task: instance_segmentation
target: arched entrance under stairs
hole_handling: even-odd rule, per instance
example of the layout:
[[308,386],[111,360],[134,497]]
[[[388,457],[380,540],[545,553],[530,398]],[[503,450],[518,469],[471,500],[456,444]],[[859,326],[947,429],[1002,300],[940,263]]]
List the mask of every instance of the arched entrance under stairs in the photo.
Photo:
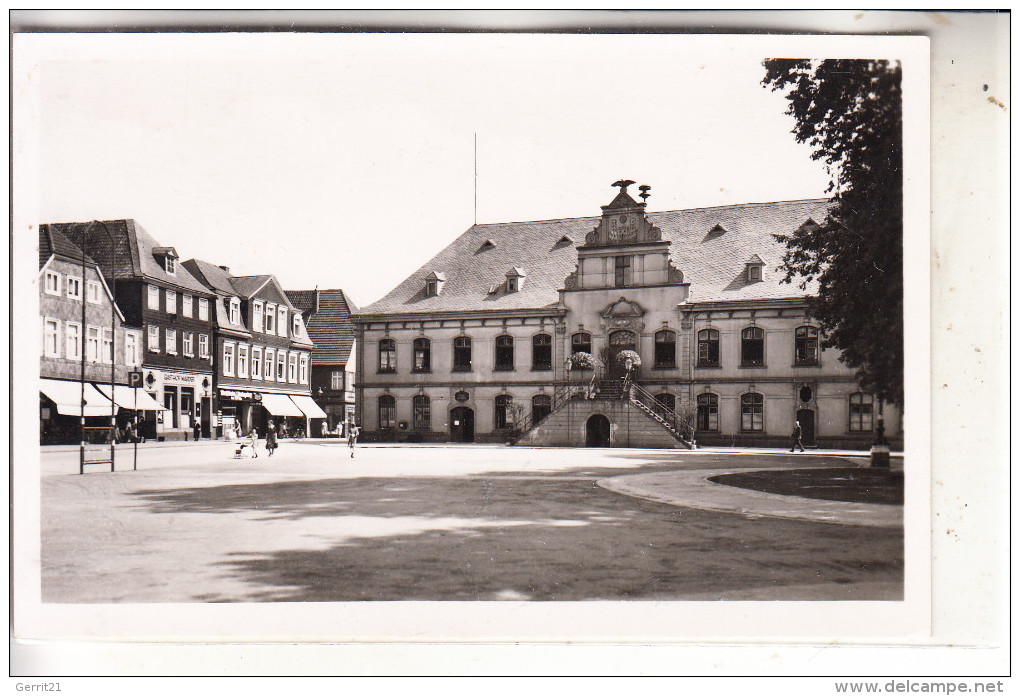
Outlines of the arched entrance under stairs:
[[594,414],[588,418],[586,425],[586,447],[610,447],[610,423],[607,417],[601,414]]

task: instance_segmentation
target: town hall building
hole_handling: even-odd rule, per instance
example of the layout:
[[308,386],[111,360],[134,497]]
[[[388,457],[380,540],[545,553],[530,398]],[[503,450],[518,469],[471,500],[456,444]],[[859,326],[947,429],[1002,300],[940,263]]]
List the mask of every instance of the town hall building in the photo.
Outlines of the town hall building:
[[[627,192],[633,181],[618,181],[619,192],[598,217],[475,225],[380,300],[358,311],[357,380],[359,420],[365,440],[505,442],[541,446],[688,447],[695,445],[787,446],[796,421],[802,426],[805,444],[865,449],[872,444],[881,409],[875,397],[859,388],[852,370],[839,361],[838,351],[822,349],[820,327],[807,314],[807,298],[814,288],[782,283],[781,263],[785,248],[773,238],[826,219],[827,199],[759,203],[651,213],[645,210],[649,187],[641,186],[640,204]],[[900,413],[884,405],[884,434],[895,443],[902,439]]]

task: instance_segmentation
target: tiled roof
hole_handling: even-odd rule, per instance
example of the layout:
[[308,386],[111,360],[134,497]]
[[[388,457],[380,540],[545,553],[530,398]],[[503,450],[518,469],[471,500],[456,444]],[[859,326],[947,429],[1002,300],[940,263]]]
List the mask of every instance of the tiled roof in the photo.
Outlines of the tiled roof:
[[[565,279],[577,266],[577,247],[584,244],[586,235],[599,223],[600,216],[543,221],[474,225],[382,299],[360,310],[364,314],[409,313],[479,310],[507,310],[555,306]],[[790,233],[810,218],[825,219],[829,202],[824,198],[648,213],[648,220],[662,231],[663,240],[671,241],[671,258],[691,287],[690,302],[799,298],[814,291],[813,285],[802,291],[796,284],[780,284],[783,274],[776,270],[786,249],[772,237],[773,233]],[[502,283],[510,267],[526,268],[528,276],[517,293],[488,292],[493,286]],[[749,282],[745,274],[747,258],[756,253],[765,263],[761,282]],[[445,274],[447,281],[439,296],[426,296],[424,279],[432,272]],[[495,247],[480,249],[485,240],[493,240]],[[560,243],[563,236],[574,244]]]
[[[210,291],[191,275],[189,271],[178,263],[175,274],[168,274],[153,253],[153,249],[162,246],[132,219],[102,221],[110,236],[99,230],[93,230],[88,236],[88,253],[96,259],[105,276],[119,279],[140,278],[155,280],[167,285],[208,295]],[[48,226],[62,232],[74,243],[80,245],[83,233],[89,223],[56,223]],[[111,260],[111,236],[116,250],[115,258]]]
[[235,291],[246,298],[250,297],[268,282],[271,277],[270,275],[252,275],[254,276],[230,277],[230,284]]
[[231,284],[229,272],[221,267],[199,259],[190,259],[182,263],[194,277],[208,287],[221,293],[234,296],[238,294]]
[[[39,263],[40,269],[47,262],[51,255],[56,254],[68,260],[81,262],[82,251],[63,234],[51,225],[40,225],[39,230]],[[97,265],[87,253],[85,257],[86,264],[93,266]]]
[[[292,304],[304,314],[307,333],[315,345],[312,355],[312,365],[341,365],[346,364],[355,341],[355,327],[350,314],[357,309],[341,289],[327,289],[325,290],[289,290],[285,291]],[[316,311],[316,293],[318,293],[318,311]]]

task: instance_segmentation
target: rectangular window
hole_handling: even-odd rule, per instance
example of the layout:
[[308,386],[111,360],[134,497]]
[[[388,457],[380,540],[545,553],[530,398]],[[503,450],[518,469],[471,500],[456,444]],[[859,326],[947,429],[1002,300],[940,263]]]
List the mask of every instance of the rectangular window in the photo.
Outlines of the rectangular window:
[[632,281],[631,264],[631,256],[617,256],[615,259],[615,275],[614,277],[615,287],[625,287],[630,285]]
[[276,365],[276,381],[281,382],[286,381],[286,355],[285,351],[278,351]]
[[413,355],[414,359],[412,372],[430,372],[431,359],[430,340],[426,338],[418,338],[413,341]]
[[223,357],[222,374],[226,376],[234,376],[234,360],[235,344],[230,342],[225,342],[223,345]]
[[136,366],[140,364],[140,357],[138,347],[138,335],[133,332],[125,332],[124,336],[125,340],[125,363],[129,366]]
[[86,301],[93,304],[101,304],[101,286],[99,282],[89,280],[86,284]]
[[181,315],[190,318],[193,316],[193,296],[189,294],[183,294],[182,298]]
[[385,394],[380,397],[378,402],[379,418],[379,425],[380,429],[393,429],[396,425],[396,410],[395,397],[389,394]]
[[302,334],[302,322],[300,314],[295,314],[293,317],[292,336],[300,337]]
[[274,380],[275,368],[275,350],[270,348],[265,348],[264,375],[264,379],[270,381]]
[[287,381],[291,383],[297,383],[297,353],[291,352],[288,357],[288,372]]
[[668,329],[655,333],[655,351],[654,356],[656,368],[676,368],[676,334]]
[[182,332],[183,354],[188,357],[194,357],[194,336],[193,332]]
[[44,324],[44,355],[47,357],[59,357],[59,322],[55,319],[45,319]]
[[269,334],[275,334],[276,304],[266,304],[265,323],[265,332]]
[[850,432],[871,432],[873,429],[873,398],[871,394],[857,393],[850,395]]
[[174,257],[168,254],[164,256],[164,268],[167,273],[171,275],[174,275],[176,271],[176,266]]
[[74,299],[81,299],[81,279],[73,276],[68,276],[66,280],[67,288],[67,297]]
[[229,320],[232,325],[240,325],[240,301],[232,297],[229,302]]
[[95,327],[89,326],[86,333],[87,339],[86,357],[89,362],[99,362],[100,338],[100,331],[99,327]]
[[149,309],[158,311],[160,308],[160,295],[159,288],[153,285],[148,285],[148,296],[147,305]]
[[166,351],[167,354],[177,354],[177,334],[175,329],[165,329]]
[[262,379],[262,348],[253,346],[251,350],[251,378],[256,379]]
[[199,334],[198,347],[199,345],[199,356],[202,358],[206,358],[210,357],[209,344],[209,336],[206,334]]
[[160,352],[159,335],[159,327],[151,324],[148,328],[148,350],[151,352]]
[[698,332],[698,366],[703,367],[716,367],[720,365],[719,331],[714,329],[705,329]]
[[237,348],[237,376],[241,378],[248,378],[248,350],[249,348],[247,344],[239,344]]
[[60,287],[60,274],[49,270],[45,272],[44,288],[46,293],[59,296],[61,292]]
[[378,373],[394,373],[396,370],[396,355],[395,340],[387,338],[379,341],[379,362]]
[[171,314],[176,313],[176,298],[177,296],[176,291],[169,289],[165,289],[166,301],[166,312]]
[[430,400],[428,396],[424,395],[418,395],[413,398],[413,413],[412,426],[414,430],[431,430],[431,415]]
[[102,362],[112,365],[114,348],[113,343],[113,334],[111,329],[104,328],[102,331]]
[[253,307],[252,330],[261,332],[263,329],[263,319],[264,305],[260,300],[253,303]]
[[199,319],[203,321],[209,321],[209,300],[205,298],[199,298],[199,304],[198,302],[199,312]]
[[81,327],[79,323],[71,322],[65,323],[65,343],[66,357],[70,359],[80,360],[81,356]]
[[333,371],[331,374],[331,390],[338,391],[342,391],[344,388],[344,371]]
[[742,412],[741,429],[744,431],[753,431],[758,432],[763,431],[763,409],[764,405],[763,396],[757,393],[748,393],[741,396],[741,406]]
[[299,360],[299,384],[308,384],[308,354],[301,354]]
[[278,307],[278,335],[286,337],[287,333],[287,308],[280,306],[282,307]]
[[764,366],[765,350],[764,351],[765,335],[762,329],[755,327],[750,327],[742,330],[741,355],[741,366],[746,367],[759,367]]

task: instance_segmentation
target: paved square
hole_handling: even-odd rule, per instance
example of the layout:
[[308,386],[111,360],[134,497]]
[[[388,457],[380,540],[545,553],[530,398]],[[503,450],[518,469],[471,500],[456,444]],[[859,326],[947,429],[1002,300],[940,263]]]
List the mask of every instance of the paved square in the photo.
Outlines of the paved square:
[[667,451],[528,449],[495,447],[359,447],[353,460],[342,442],[284,442],[275,457],[235,460],[230,442],[140,448],[138,471],[77,473],[77,452],[45,452],[42,458],[42,597],[45,602],[195,602],[429,600],[902,599],[903,530],[758,517],[668,505],[607,491],[594,482],[608,477],[679,470],[773,467],[847,466],[847,459],[808,455],[786,456]]

